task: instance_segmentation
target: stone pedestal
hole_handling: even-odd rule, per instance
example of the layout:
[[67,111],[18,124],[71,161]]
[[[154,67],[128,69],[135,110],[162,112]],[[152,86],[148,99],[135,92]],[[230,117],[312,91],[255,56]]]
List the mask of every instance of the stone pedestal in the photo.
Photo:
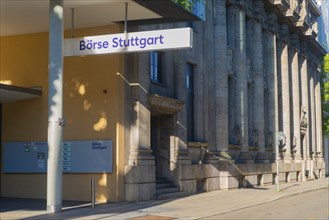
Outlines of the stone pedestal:
[[[125,200],[134,202],[141,201],[151,200],[154,199],[155,192],[156,190],[155,185],[155,165],[139,165],[137,166],[125,166]],[[139,162],[143,163],[142,161]]]

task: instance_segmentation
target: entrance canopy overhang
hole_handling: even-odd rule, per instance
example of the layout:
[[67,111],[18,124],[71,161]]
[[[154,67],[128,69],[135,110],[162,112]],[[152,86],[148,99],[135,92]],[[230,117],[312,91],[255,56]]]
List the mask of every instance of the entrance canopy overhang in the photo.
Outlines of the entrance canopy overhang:
[[18,101],[36,98],[40,97],[42,94],[42,92],[40,88],[26,88],[17,86],[2,84],[0,84],[0,104],[5,103]]
[[[197,16],[169,0],[88,0],[64,0],[64,29],[69,30],[72,26],[72,9],[74,9],[74,29],[104,26],[115,23],[122,23],[125,19],[125,3],[128,2],[128,12],[127,21],[135,23],[147,23],[190,20],[199,20]],[[49,1],[43,0],[8,0],[4,1],[0,1],[0,36],[8,36],[25,34],[43,32],[48,32],[49,28]]]

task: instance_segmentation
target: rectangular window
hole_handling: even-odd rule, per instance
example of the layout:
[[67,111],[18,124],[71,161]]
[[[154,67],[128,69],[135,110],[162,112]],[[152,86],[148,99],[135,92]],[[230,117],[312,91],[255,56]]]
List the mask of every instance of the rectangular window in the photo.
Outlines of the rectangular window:
[[186,67],[186,96],[187,120],[187,130],[188,140],[191,140],[191,142],[194,138],[194,81],[193,83],[194,66],[190,64],[187,64]]
[[150,53],[150,73],[151,81],[159,83],[163,83],[162,74],[162,53],[157,51],[153,51],[151,52]]

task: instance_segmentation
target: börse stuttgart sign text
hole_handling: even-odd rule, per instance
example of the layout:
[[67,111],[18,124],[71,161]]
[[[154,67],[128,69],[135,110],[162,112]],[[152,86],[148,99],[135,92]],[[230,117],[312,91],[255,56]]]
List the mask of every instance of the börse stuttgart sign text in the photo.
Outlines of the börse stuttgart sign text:
[[91,36],[80,38],[64,39],[64,56],[72,56],[93,55],[104,54],[119,53],[136,52],[160,50],[192,48],[192,40],[193,32],[191,28],[181,28],[177,29],[171,29],[152,31],[137,32],[116,34],[107,35]]

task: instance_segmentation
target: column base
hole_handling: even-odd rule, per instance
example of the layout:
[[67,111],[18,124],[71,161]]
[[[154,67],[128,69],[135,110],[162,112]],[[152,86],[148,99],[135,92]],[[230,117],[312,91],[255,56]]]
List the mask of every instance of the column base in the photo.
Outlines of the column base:
[[249,153],[250,152],[240,152],[240,154],[238,160],[239,163],[254,163],[254,159],[253,161]]
[[62,212],[62,205],[47,205],[47,211],[51,213],[58,213]]
[[298,163],[301,163],[302,159],[302,156],[300,154],[296,154],[294,158],[294,161]]
[[291,161],[292,159],[290,155],[285,155],[282,161],[284,162],[282,163],[291,163]]

